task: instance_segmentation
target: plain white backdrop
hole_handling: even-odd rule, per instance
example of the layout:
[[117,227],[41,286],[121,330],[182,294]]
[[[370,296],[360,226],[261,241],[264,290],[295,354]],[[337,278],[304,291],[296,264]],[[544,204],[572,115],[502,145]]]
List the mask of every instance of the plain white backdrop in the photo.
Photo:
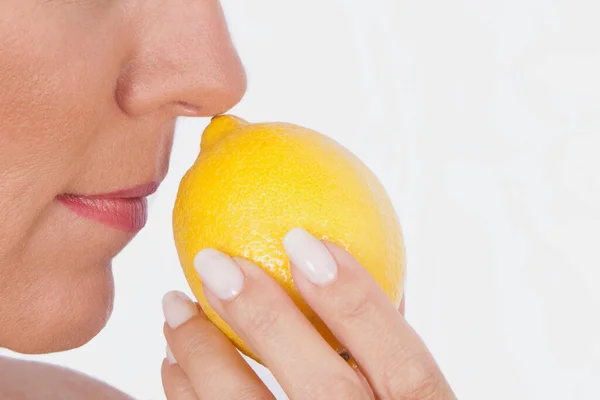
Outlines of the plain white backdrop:
[[[429,345],[460,399],[600,400],[600,158],[600,39],[599,2],[591,0],[410,1],[400,0],[224,0],[233,35],[249,74],[249,91],[244,101],[232,112],[252,121],[290,121],[324,132],[352,150],[372,168],[389,191],[404,226],[408,255],[407,317]],[[114,262],[117,291],[114,314],[105,330],[88,345],[67,353],[29,357],[72,367],[105,381],[140,399],[163,400],[159,371],[165,345],[162,330],[161,296],[170,289],[189,291],[179,267],[172,237],[170,217],[179,179],[195,159],[206,120],[181,119],[178,127],[170,173],[162,189],[153,197],[149,225]],[[266,371],[256,367],[278,395],[284,398]]]

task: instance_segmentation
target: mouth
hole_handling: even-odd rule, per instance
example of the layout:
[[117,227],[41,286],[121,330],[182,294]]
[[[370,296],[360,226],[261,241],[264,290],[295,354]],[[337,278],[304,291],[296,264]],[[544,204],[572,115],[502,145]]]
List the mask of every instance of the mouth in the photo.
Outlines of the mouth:
[[97,194],[87,196],[74,194],[65,194],[57,196],[57,200],[64,205],[70,210],[81,217],[89,219],[128,233],[137,233],[144,227],[147,221],[147,197],[153,193],[158,189],[159,182],[150,182],[145,184],[128,189],[119,190],[111,193]]

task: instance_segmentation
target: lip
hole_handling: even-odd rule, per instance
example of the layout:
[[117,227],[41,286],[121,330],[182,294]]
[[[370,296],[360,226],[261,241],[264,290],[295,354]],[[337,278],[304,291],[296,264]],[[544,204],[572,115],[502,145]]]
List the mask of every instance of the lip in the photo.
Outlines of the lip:
[[128,199],[141,198],[146,197],[152,194],[157,190],[159,186],[159,182],[153,181],[148,183],[147,183],[127,189],[124,189],[108,193],[102,194],[97,194],[86,196],[80,196],[85,198],[94,200],[107,199]]
[[77,215],[103,224],[122,231],[130,233],[135,233],[140,231],[145,225],[147,221],[147,201],[146,197],[155,192],[159,186],[158,182],[151,182],[146,184],[141,185],[128,189],[119,190],[114,192],[86,196],[73,194],[64,194],[57,197],[57,200]]

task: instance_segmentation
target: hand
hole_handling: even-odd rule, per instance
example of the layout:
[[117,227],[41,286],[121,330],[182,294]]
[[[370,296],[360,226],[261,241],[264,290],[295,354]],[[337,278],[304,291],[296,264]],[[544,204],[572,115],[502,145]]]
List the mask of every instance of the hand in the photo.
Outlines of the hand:
[[[257,266],[247,260],[229,257],[214,250],[202,250],[196,258],[195,265],[203,281],[208,300],[215,310],[253,350],[276,378],[290,399],[340,400],[367,399],[410,399],[419,400],[456,399],[451,389],[426,347],[370,276],[349,253],[334,244],[321,242],[302,230],[296,229],[286,236],[284,243],[293,265],[292,272],[295,284],[306,301],[352,355],[359,367],[354,369],[324,341],[279,285]],[[168,344],[168,356],[163,363],[162,375],[165,392],[168,400],[230,400],[273,399],[272,395],[228,340],[186,296],[178,292],[170,292],[163,300],[166,323],[164,329]]]

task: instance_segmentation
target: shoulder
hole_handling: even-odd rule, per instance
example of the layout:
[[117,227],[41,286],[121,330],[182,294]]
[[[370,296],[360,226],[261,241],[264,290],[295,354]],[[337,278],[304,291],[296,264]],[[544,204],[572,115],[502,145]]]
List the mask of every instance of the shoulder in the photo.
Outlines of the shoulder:
[[4,357],[0,357],[0,399],[13,400],[37,400],[41,399],[48,400],[58,399],[63,400],[78,400],[82,399],[93,400],[133,400],[133,398],[99,381],[75,371],[53,365],[29,361],[18,360]]

